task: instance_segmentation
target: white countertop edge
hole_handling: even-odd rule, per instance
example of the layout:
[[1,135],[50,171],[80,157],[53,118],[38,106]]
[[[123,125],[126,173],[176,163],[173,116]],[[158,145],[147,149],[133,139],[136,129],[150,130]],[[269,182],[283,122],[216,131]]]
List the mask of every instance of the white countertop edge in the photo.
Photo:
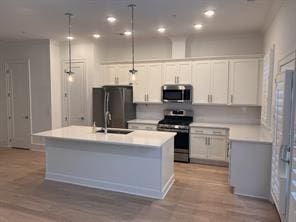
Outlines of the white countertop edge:
[[159,121],[160,120],[150,120],[138,119],[135,119],[127,121],[127,123],[134,124],[144,124],[153,125],[157,125]]
[[164,145],[149,145],[133,143],[128,143],[112,141],[102,141],[94,140],[79,138],[80,139],[76,138],[58,137],[52,136],[44,136],[36,135],[34,136],[39,136],[44,138],[46,139],[53,140],[63,140],[72,141],[83,142],[96,143],[110,145],[121,145],[134,146],[146,148],[160,148]]
[[[83,126],[70,126],[66,127],[33,134],[32,136],[40,137],[42,138],[49,139],[62,140],[83,142],[96,143],[106,144],[113,145],[118,145],[138,147],[138,146],[148,148],[160,148],[171,139],[177,134],[173,132],[161,132],[155,131],[155,132],[139,130],[132,130],[132,132],[128,134],[116,134],[108,133],[108,135],[104,135],[104,133],[97,133],[98,137],[95,136],[95,134],[91,133],[93,127]],[[151,138],[152,142],[149,142],[149,136],[148,139],[145,133],[151,134],[152,132]],[[124,131],[129,131],[129,129],[117,129]],[[155,141],[155,138],[159,138],[158,135],[161,138]],[[98,131],[101,128],[97,128]],[[115,127],[111,129],[116,129]]]

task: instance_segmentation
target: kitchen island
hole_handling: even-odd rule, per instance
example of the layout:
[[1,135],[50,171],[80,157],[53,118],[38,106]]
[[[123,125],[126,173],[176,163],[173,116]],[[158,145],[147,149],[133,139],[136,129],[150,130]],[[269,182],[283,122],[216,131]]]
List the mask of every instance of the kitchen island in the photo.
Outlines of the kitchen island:
[[171,187],[174,182],[174,139],[175,133],[165,132],[157,132],[135,130],[127,134],[111,133],[93,133],[93,127],[73,126],[38,133],[33,135],[45,138],[46,162],[46,170],[45,179],[96,188],[127,193],[131,194],[159,199],[163,199]]

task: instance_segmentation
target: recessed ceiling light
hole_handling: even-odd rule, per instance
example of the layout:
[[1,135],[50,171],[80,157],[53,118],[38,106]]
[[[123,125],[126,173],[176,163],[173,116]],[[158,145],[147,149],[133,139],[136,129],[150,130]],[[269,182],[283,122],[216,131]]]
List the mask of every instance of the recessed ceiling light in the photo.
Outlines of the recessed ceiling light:
[[111,23],[113,23],[118,19],[114,18],[116,17],[111,16],[107,17],[107,21]]
[[204,12],[204,15],[208,17],[211,17],[215,15],[215,11],[213,10],[208,10]]
[[157,29],[159,31],[157,32],[163,33],[167,30],[163,27],[161,27]]
[[200,24],[195,24],[194,27],[195,29],[199,30],[203,28],[203,25],[199,23]]
[[123,34],[126,36],[131,36],[132,34],[132,32],[130,31],[125,31]]
[[74,40],[74,37],[72,36],[67,36],[66,38],[69,40]]
[[101,37],[99,34],[93,34],[93,37],[97,39]]

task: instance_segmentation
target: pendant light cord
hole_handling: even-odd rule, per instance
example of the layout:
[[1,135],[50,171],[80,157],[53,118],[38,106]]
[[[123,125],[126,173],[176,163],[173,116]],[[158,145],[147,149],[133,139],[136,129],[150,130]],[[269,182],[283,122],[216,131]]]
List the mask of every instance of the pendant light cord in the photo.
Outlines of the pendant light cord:
[[73,74],[72,69],[72,54],[71,39],[72,38],[71,33],[71,17],[74,15],[71,13],[65,13],[66,16],[68,16],[68,38],[67,36],[68,40],[68,49],[69,65],[69,69],[67,73],[70,75],[72,75]]
[[131,8],[131,16],[132,22],[131,20],[132,30],[132,70],[130,70],[130,73],[134,75],[137,71],[136,69],[135,71],[135,42],[134,33],[135,35],[134,30],[134,9],[136,6],[135,4],[131,4],[127,6]]

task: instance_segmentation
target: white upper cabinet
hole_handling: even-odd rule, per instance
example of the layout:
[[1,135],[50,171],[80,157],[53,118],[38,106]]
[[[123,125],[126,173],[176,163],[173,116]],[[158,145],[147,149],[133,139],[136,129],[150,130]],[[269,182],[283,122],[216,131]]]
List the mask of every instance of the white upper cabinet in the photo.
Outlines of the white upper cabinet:
[[192,83],[191,74],[192,67],[191,66],[191,62],[173,62],[169,63],[165,63],[164,66],[164,84],[190,84]]
[[247,59],[245,60],[232,60],[230,63],[230,89],[229,98],[230,104],[237,105],[259,105],[259,99],[258,101],[259,92],[258,94],[259,88],[259,59]]
[[209,61],[193,62],[193,74],[192,72],[193,79],[194,95],[193,102],[199,104],[227,104],[228,98],[228,89],[229,69],[229,65],[228,61],[222,61]]
[[104,66],[104,74],[103,72],[104,78],[104,85],[129,85],[130,80],[129,75],[130,77],[129,71],[131,68],[132,67],[128,64],[124,64],[122,65],[108,65]]
[[216,104],[225,104],[225,106],[228,102],[228,98],[229,80],[229,63],[230,62],[222,60],[224,61],[213,61],[211,64],[211,69],[212,67],[211,73],[212,79],[211,84],[211,95],[210,97],[211,103]]
[[210,61],[204,61],[200,62],[194,62],[193,65],[193,75],[192,73],[193,79],[193,102],[196,103],[203,104],[207,104],[210,102],[209,97],[210,97],[211,83],[211,65]]
[[161,103],[161,96],[162,78],[162,64],[160,63],[157,63],[153,64],[147,64],[147,80],[146,82],[147,86],[147,90],[148,98],[147,99],[149,103]]
[[147,84],[146,80],[147,78],[146,66],[142,64],[137,64],[136,63],[135,68],[137,71],[136,75],[136,79],[133,86],[133,102],[136,103],[140,103],[145,102],[146,98],[146,94],[147,94],[146,90]]
[[162,75],[162,67],[161,63],[150,63],[148,64],[136,64],[136,68],[138,71],[136,75],[136,79],[134,85],[134,103],[161,103],[161,97]]

